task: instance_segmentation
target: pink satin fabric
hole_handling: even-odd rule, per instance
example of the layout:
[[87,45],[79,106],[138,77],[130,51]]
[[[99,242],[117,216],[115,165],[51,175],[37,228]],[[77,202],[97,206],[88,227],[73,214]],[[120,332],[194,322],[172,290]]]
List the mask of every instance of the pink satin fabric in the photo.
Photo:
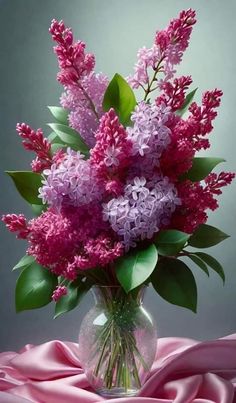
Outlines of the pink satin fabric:
[[[119,398],[111,401],[115,403],[173,403],[236,403],[236,334],[215,341],[199,342],[190,339],[172,338],[163,338],[158,341],[157,356],[148,380],[143,387],[138,397],[130,398]],[[78,346],[71,342],[51,341],[38,346],[26,345],[19,353],[7,352],[0,354],[0,403],[7,403],[96,403],[106,400],[95,394],[89,385],[78,360]]]

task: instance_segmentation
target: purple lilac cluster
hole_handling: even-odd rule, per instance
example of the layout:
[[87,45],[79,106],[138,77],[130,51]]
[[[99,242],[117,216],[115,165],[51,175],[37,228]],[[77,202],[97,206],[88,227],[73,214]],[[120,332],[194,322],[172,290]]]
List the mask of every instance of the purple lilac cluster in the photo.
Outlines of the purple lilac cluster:
[[91,202],[101,200],[103,191],[102,186],[97,177],[94,169],[89,160],[84,160],[84,156],[79,152],[77,152],[68,148],[63,159],[59,164],[55,163],[48,169],[44,170],[43,174],[45,178],[42,182],[43,186],[39,190],[39,197],[42,197],[43,202],[57,209],[60,209],[62,205],[82,206],[91,203]]
[[175,186],[169,181],[167,177],[161,177],[156,175],[148,182],[145,177],[136,177],[125,186],[123,195],[117,198],[111,199],[108,203],[104,203],[103,208],[103,217],[105,221],[109,221],[112,228],[122,240],[126,251],[131,247],[135,247],[138,240],[151,239],[155,232],[168,225],[172,214],[174,212],[177,205],[181,204],[180,199],[178,198]]
[[[80,86],[73,84],[65,87],[66,91],[61,95],[61,105],[70,111],[69,116],[69,122],[70,126],[79,132],[87,144],[92,148],[95,144],[95,139],[94,134],[98,127],[99,123],[99,118],[103,115],[102,103],[105,91],[108,84],[108,78],[103,74],[95,74],[94,72],[80,79],[81,84]],[[95,109],[91,109],[91,102],[93,103]]]
[[[133,154],[137,159],[137,164],[141,166],[143,171],[153,169],[153,167],[157,166],[162,152],[166,149],[170,142],[170,130],[167,125],[168,120],[172,114],[170,108],[165,106],[165,104],[159,105],[146,103],[142,100],[136,107],[131,117],[134,126],[127,128],[128,138],[133,142]],[[141,161],[139,157],[144,157]]]
[[134,67],[134,75],[131,75],[126,79],[133,88],[139,88],[140,86],[148,84],[149,80],[149,69],[155,70],[155,67],[158,62],[161,58],[161,52],[159,47],[155,44],[152,44],[154,45],[150,48],[143,47],[138,50],[137,57],[137,61]]

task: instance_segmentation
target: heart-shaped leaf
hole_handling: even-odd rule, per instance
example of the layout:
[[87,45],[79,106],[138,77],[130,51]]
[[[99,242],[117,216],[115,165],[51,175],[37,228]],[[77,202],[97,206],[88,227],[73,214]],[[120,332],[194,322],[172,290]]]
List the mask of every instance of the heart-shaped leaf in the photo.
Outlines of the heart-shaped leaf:
[[227,238],[229,237],[229,236],[220,230],[212,226],[205,224],[201,224],[194,233],[193,233],[188,242],[191,246],[198,248],[207,248],[215,245],[223,241]]
[[157,246],[158,252],[160,255],[165,256],[174,256],[178,254],[183,248],[188,240],[190,236],[190,235],[181,231],[175,230],[164,230],[159,232],[155,239],[155,245]]
[[151,279],[154,288],[160,296],[169,302],[175,305],[181,306],[189,309],[196,313],[197,303],[197,289],[195,280],[193,275],[191,271],[185,263],[180,260],[173,258],[163,258],[159,260],[156,268],[152,274]]
[[41,175],[33,172],[27,171],[6,171],[6,172],[12,179],[17,189],[20,194],[25,200],[31,204],[35,204],[40,205],[42,204],[42,200],[38,198],[38,190],[42,183],[41,184],[42,179]]
[[127,293],[141,284],[146,280],[147,280],[153,271],[156,265],[158,258],[157,250],[154,244],[150,244],[146,249],[139,250],[135,250],[118,259],[115,264],[117,278],[120,283],[124,289]]
[[81,137],[80,134],[71,128],[65,125],[58,123],[49,123],[48,125],[64,143],[68,146],[72,147],[73,149],[81,151],[83,153],[87,154],[89,150],[88,146],[86,145],[84,141]]
[[207,177],[216,166],[220,163],[225,162],[225,160],[221,158],[205,157],[197,157],[193,159],[193,163],[192,166],[188,172],[181,177],[184,179],[188,179],[192,181],[193,182],[197,182],[202,180]]
[[21,311],[39,308],[51,302],[52,298],[52,294],[54,290],[57,285],[57,277],[50,272],[45,268],[39,265],[35,262],[25,268],[21,273],[16,283],[15,298],[16,311],[19,312]]
[[128,125],[130,122],[130,117],[137,103],[133,91],[125,79],[120,75],[116,73],[111,81],[108,86],[104,96],[103,105],[104,110],[107,111],[111,108],[114,108],[116,112],[119,117],[120,122],[124,125]]
[[52,114],[56,119],[59,123],[61,123],[65,125],[68,125],[68,117],[69,111],[61,107],[57,106],[48,106],[48,108]]

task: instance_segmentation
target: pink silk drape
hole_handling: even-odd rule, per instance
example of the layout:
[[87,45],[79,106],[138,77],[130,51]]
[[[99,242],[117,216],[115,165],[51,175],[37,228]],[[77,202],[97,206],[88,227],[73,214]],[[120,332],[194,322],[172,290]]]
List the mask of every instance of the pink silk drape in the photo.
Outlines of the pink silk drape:
[[[236,403],[236,334],[218,340],[202,342],[180,338],[163,338],[158,341],[157,356],[150,375],[142,389],[139,396],[127,399],[123,398],[111,400],[115,403],[191,403]],[[79,362],[77,354],[78,346],[73,342],[51,341],[38,346],[26,345],[19,353],[11,352],[4,352],[0,354],[0,403],[97,403],[105,400],[93,392],[88,383]]]

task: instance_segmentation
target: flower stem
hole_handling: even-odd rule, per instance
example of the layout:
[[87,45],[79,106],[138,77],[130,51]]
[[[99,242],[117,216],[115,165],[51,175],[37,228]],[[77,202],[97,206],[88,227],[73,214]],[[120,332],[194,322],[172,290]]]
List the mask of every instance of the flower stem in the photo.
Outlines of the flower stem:
[[83,93],[85,97],[89,103],[91,109],[95,115],[98,121],[99,121],[99,117],[94,104],[91,98],[85,90],[80,83],[77,83],[78,87],[80,88]]
[[[93,372],[94,376],[103,379],[104,385],[107,389],[118,388],[123,388],[126,392],[133,387],[140,388],[141,384],[139,369],[149,370],[136,344],[135,337],[133,333],[135,327],[132,317],[128,325],[122,318],[123,311],[133,307],[130,300],[126,296],[122,298],[122,295],[117,294],[115,300],[111,299],[111,295],[106,295],[103,289],[103,297],[106,307],[108,319],[97,338],[97,347],[93,359],[99,351],[99,356],[97,364]],[[129,308],[125,307],[127,302]],[[134,309],[134,316],[135,314],[135,307]]]
[[156,77],[161,68],[161,64],[164,59],[164,57],[162,57],[158,63],[156,68],[154,72],[153,78],[151,80],[148,84],[147,89],[145,91],[144,101],[146,101],[147,98],[150,93],[151,92],[153,91],[152,86],[154,82],[155,80],[156,82]]

